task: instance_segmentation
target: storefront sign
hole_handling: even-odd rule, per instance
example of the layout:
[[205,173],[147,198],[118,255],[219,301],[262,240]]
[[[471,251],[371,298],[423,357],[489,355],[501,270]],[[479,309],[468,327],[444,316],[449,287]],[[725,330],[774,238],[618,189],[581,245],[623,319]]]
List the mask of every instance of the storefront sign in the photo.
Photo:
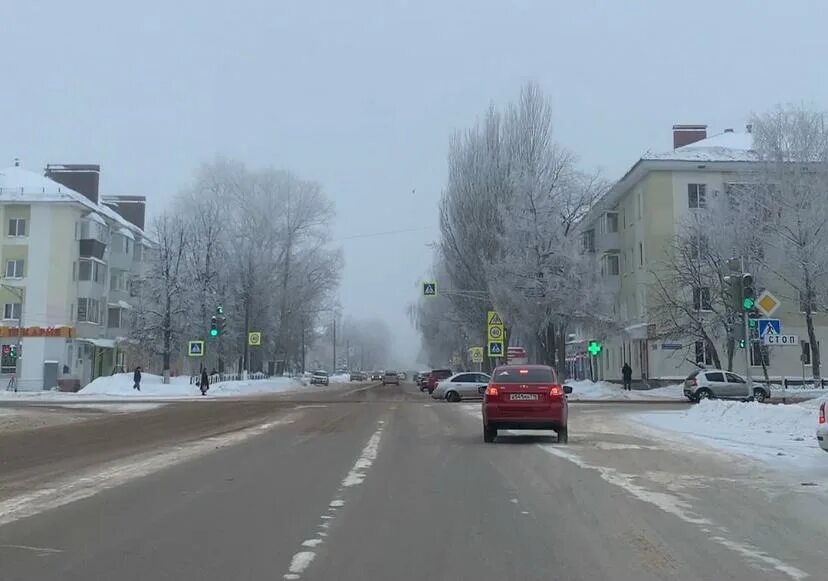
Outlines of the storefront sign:
[[16,327],[0,326],[0,337],[18,337],[18,330],[21,337],[58,337],[69,338],[74,337],[75,333],[74,327],[63,326],[55,327],[24,327],[19,329]]

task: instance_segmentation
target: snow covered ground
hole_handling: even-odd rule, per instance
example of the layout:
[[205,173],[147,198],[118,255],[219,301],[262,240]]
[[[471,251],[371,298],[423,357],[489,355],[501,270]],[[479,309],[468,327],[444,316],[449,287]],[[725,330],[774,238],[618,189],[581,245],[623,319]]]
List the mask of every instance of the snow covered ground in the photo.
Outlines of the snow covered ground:
[[189,377],[172,377],[169,384],[163,384],[161,376],[144,373],[142,378],[141,391],[133,390],[132,372],[98,378],[76,393],[63,393],[54,391],[14,392],[0,391],[0,400],[57,402],[62,403],[81,402],[85,399],[118,399],[139,400],[150,399],[154,400],[163,399],[177,400],[184,399],[205,399],[223,397],[235,397],[248,395],[280,393],[295,391],[306,391],[321,388],[308,386],[303,380],[298,378],[278,377],[268,379],[239,381],[228,381],[212,384],[206,396],[202,397],[199,388],[189,382]]
[[672,436],[680,435],[681,440],[686,443],[689,437],[724,451],[757,459],[789,472],[820,477],[828,477],[828,455],[818,447],[815,436],[820,399],[815,399],[800,403],[787,405],[765,404],[715,400],[702,402],[684,411],[658,411],[636,414],[632,419]]
[[597,382],[584,380],[567,382],[567,385],[573,386],[573,393],[569,395],[569,401],[590,400],[634,400],[638,401],[647,400],[684,400],[681,385],[675,385],[649,390],[642,390],[624,391],[620,385],[601,381]]

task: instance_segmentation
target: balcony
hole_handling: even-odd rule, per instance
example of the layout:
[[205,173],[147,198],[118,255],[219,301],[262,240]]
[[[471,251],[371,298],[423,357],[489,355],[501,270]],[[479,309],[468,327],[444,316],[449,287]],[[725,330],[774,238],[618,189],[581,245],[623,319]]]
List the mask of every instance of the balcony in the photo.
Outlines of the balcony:
[[604,233],[600,233],[596,235],[596,246],[598,253],[616,253],[620,252],[620,236],[618,232],[606,232]]

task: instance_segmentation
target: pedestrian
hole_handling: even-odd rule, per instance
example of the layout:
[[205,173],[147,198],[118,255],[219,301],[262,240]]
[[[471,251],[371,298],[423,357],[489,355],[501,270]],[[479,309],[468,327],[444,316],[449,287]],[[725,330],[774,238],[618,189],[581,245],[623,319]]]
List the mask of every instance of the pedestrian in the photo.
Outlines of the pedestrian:
[[632,369],[629,364],[625,362],[622,368],[623,389],[627,391],[631,391]]
[[206,395],[206,393],[209,387],[209,379],[208,374],[205,367],[202,371],[200,382],[200,387],[202,395]]
[[134,384],[133,389],[140,391],[140,384],[142,375],[140,366],[136,366],[134,372]]

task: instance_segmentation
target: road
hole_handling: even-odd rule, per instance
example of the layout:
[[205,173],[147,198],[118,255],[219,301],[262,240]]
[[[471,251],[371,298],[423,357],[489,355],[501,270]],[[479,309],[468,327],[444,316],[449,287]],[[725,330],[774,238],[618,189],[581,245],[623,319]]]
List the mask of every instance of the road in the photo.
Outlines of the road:
[[628,416],[641,406],[571,405],[569,445],[558,445],[552,435],[506,435],[493,444],[482,443],[478,404],[432,402],[408,384],[398,387],[367,386],[311,395],[240,401],[180,403],[145,412],[105,417],[87,422],[0,435],[0,577],[3,581],[144,580],[207,581],[292,579],[315,580],[536,580],[576,581],[719,580],[754,581],[828,578],[828,560],[824,551],[828,510],[824,488],[803,486],[694,444],[664,440],[655,432],[641,430]]

